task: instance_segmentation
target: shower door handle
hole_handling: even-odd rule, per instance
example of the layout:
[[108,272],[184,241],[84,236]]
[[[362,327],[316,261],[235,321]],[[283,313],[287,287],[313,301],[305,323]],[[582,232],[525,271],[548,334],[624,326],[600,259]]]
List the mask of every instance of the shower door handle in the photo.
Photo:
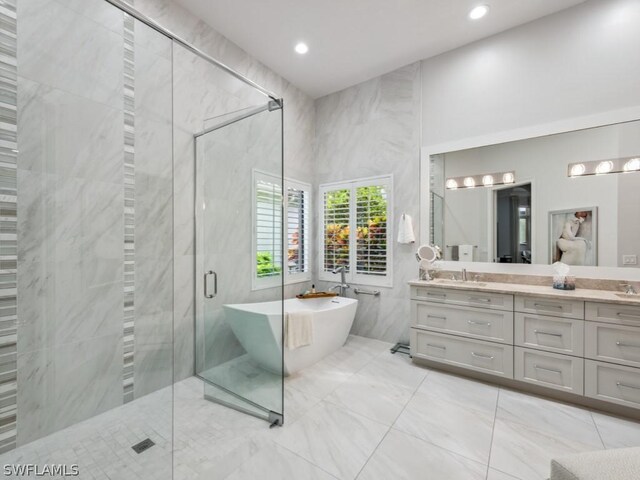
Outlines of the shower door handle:
[[[217,273],[211,270],[204,274],[204,294],[205,298],[214,298],[217,294],[218,287],[217,283]],[[213,274],[214,286],[214,291],[211,295],[209,292],[208,283],[208,277]]]

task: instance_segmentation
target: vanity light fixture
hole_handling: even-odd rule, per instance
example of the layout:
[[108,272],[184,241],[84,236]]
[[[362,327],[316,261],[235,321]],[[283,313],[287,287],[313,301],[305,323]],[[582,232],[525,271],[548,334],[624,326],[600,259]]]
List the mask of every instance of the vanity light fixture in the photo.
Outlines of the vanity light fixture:
[[295,52],[301,55],[303,55],[307,53],[309,49],[307,44],[303,42],[300,42],[295,45]]
[[458,188],[458,184],[456,180],[454,179],[448,179],[445,184],[446,188],[451,190],[456,189]]
[[576,177],[592,175],[600,175],[618,173],[640,172],[640,157],[625,157],[616,159],[590,161],[586,162],[574,163],[569,164],[567,173],[569,177]]
[[482,18],[487,14],[489,10],[489,6],[487,5],[478,5],[471,10],[468,15],[471,20],[478,20]]
[[497,173],[472,175],[448,178],[445,183],[446,190],[454,190],[458,188],[474,188],[478,186],[491,187],[495,185],[510,184],[515,183],[515,172],[501,172]]

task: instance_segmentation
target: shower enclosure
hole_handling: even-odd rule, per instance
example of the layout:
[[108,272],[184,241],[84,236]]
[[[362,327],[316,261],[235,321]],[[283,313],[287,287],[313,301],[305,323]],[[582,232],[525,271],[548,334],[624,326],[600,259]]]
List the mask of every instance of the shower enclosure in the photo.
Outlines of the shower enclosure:
[[[246,320],[230,314],[228,305],[279,300],[282,312],[283,288],[283,213],[282,189],[283,181],[282,146],[282,102],[272,100],[261,105],[218,117],[206,122],[207,128],[195,135],[196,153],[196,372],[205,381],[207,398],[268,420],[273,424],[283,424],[283,341],[273,342],[272,332],[263,325],[253,325],[249,329],[257,342],[272,343],[274,348],[270,350],[269,369],[254,363],[235,337],[229,321],[242,322]],[[265,288],[256,289],[259,280],[269,280]]]
[[[187,438],[193,428],[191,407],[201,401],[205,408],[212,405],[206,398],[280,422],[282,413],[282,375],[272,371],[260,377],[243,362],[244,353],[225,324],[224,305],[241,301],[282,300],[282,286],[252,291],[252,242],[254,238],[252,171],[261,168],[282,179],[282,103],[276,96],[202,52],[135,10],[133,0],[5,0],[0,3],[0,39],[4,51],[0,59],[0,309],[0,461],[10,477],[77,474],[78,478],[171,479],[175,468],[174,437]],[[282,215],[271,217],[272,239],[282,232]],[[198,251],[194,211],[197,189]],[[148,7],[160,2],[146,0],[138,3]],[[277,211],[277,194],[274,190],[273,211]],[[206,293],[203,272],[217,272],[207,276]],[[193,454],[184,446],[181,455]]]

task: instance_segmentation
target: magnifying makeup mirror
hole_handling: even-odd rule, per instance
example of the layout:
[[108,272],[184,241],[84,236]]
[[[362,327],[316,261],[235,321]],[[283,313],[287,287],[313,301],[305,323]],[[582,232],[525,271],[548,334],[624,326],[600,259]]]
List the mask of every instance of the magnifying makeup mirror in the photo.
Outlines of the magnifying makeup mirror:
[[421,245],[416,253],[416,257],[419,262],[420,275],[420,279],[425,280],[431,280],[431,275],[430,277],[429,270],[433,268],[433,263],[438,260],[439,256],[438,250],[434,247],[430,245]]

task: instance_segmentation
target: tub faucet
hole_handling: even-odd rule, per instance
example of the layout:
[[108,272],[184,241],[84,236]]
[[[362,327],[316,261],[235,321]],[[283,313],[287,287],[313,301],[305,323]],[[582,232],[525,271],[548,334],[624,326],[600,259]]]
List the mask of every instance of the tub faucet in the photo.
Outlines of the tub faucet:
[[346,297],[346,290],[351,287],[346,283],[346,272],[345,266],[341,266],[335,268],[332,273],[335,274],[341,273],[341,279],[340,284],[332,286],[329,291],[333,291],[339,288],[339,296]]

